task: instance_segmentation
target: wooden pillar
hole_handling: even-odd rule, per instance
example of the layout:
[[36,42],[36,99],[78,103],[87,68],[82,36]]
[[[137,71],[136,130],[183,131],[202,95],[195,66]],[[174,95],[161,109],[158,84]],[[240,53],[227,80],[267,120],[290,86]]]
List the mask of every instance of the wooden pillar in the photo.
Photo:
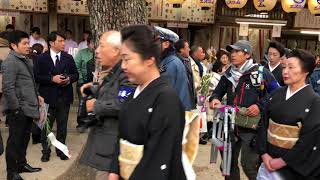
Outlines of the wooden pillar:
[[49,32],[53,31],[57,31],[58,29],[58,22],[57,5],[57,0],[49,0],[49,13],[48,11],[49,15],[48,17],[49,19]]

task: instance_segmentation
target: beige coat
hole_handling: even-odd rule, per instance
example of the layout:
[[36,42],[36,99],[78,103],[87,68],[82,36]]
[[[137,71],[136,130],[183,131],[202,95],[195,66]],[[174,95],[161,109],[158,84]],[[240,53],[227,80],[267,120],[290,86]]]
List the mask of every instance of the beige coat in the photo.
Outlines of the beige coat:
[[192,72],[193,76],[194,86],[198,96],[200,93],[201,86],[201,82],[200,71],[197,65],[192,58],[190,58],[191,62],[190,60],[191,64]]

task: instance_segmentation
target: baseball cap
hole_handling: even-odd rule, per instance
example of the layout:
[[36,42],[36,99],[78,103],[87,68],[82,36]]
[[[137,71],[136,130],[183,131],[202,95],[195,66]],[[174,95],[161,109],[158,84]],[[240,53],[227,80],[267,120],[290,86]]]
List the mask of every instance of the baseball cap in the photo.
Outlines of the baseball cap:
[[227,51],[231,52],[233,49],[238,50],[245,52],[249,54],[252,54],[252,47],[250,42],[245,40],[240,40],[238,41],[232,45],[228,45],[226,48]]
[[159,38],[163,40],[168,40],[174,43],[178,41],[179,40],[179,36],[174,32],[171,30],[157,26],[154,26],[154,27],[156,31],[159,35]]

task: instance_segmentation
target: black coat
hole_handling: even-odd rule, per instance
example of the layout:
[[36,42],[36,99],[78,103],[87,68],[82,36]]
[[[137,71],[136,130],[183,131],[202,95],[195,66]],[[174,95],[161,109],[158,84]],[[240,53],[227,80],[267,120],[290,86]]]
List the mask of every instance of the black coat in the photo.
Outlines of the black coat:
[[124,91],[126,91],[126,96],[134,91],[134,87],[129,83],[122,70],[119,62],[112,70],[104,79],[99,89],[98,96],[97,100],[94,105],[94,112],[99,119],[104,122],[102,125],[98,125],[92,128],[89,134],[88,140],[80,160],[81,163],[88,165],[92,167],[101,171],[110,171],[112,165],[112,161],[115,155],[115,151],[116,145],[118,141],[119,129],[118,115],[121,108],[123,102],[126,98],[122,96]]
[[182,165],[181,159],[182,153],[182,138],[185,122],[184,109],[175,91],[171,86],[168,80],[164,77],[160,77],[152,82],[135,98],[132,96],[125,102],[119,116],[120,122],[120,138],[124,139],[134,144],[144,145],[144,149],[143,156],[130,178],[130,180],[182,180],[186,179]]
[[[59,63],[56,68],[50,55],[50,51],[47,52],[38,56],[35,61],[34,68],[35,79],[39,86],[39,90],[40,96],[42,96],[47,104],[48,104],[52,107],[55,107],[57,102],[58,97],[63,97],[66,104],[71,104],[73,101],[73,92],[72,83],[76,82],[79,76],[73,57],[65,52],[61,52],[61,55]],[[56,75],[60,75],[61,74],[67,74],[70,79],[70,84],[63,87],[53,82],[52,81],[52,77]]]
[[[287,100],[286,101],[287,86],[280,88],[272,93],[268,101],[264,115],[260,123],[258,131],[257,146],[260,155],[267,153],[274,158],[282,158],[286,163],[288,165],[278,171],[283,175],[284,179],[297,180],[305,179],[306,180],[316,180],[320,179],[320,119],[319,121],[320,113],[319,109],[320,105],[320,97],[313,91],[310,85],[302,89]],[[269,124],[269,119],[270,119],[279,124],[294,126],[298,126],[297,123],[301,123],[301,129],[299,135],[299,139],[291,150],[275,146],[268,142],[267,136],[267,132]]]

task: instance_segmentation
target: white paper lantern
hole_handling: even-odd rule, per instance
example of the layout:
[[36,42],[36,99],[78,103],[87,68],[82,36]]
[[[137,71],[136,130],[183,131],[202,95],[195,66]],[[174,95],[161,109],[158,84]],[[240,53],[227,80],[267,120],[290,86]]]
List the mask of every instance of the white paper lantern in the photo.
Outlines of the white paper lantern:
[[247,1],[248,0],[225,0],[226,4],[229,8],[242,8],[246,5]]
[[281,0],[282,7],[284,11],[288,13],[293,12],[297,12],[301,11],[304,7],[306,3],[307,0]]
[[255,8],[259,11],[268,11],[272,10],[275,6],[277,2],[277,0],[253,0]]
[[308,0],[308,7],[312,15],[313,14],[320,14],[320,0]]

